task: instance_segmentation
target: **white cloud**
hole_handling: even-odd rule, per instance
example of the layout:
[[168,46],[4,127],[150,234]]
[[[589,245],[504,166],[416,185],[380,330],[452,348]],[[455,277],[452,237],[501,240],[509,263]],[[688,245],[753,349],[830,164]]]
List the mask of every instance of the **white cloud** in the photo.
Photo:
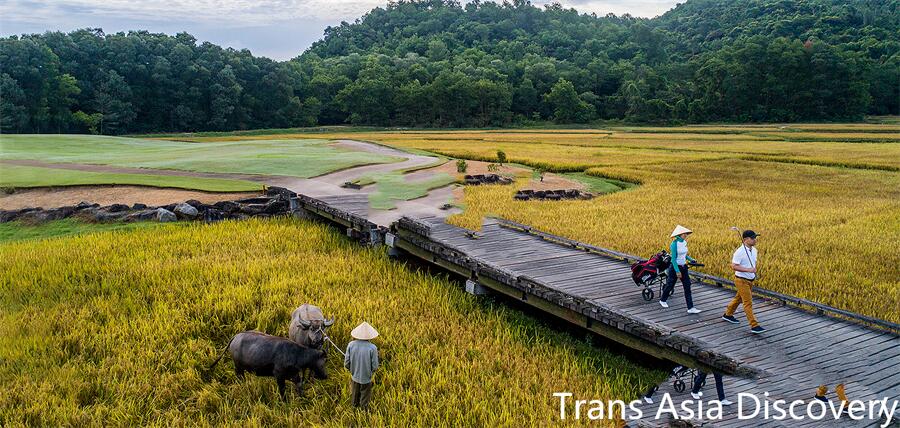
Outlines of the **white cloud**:
[[[41,33],[45,31],[70,31],[85,27],[103,28],[107,33],[139,29],[172,34],[186,30],[201,40],[207,40],[220,45],[238,48],[249,48],[255,54],[261,54],[277,59],[287,59],[297,55],[323,35],[325,27],[345,21],[352,22],[373,8],[386,6],[388,0],[0,0],[0,36],[25,33]],[[594,12],[601,16],[609,13],[622,14],[627,12],[637,16],[655,16],[674,6],[677,0],[558,0],[566,7],[571,7],[583,13]],[[533,0],[533,4],[540,6],[553,0]]]
[[[263,25],[301,18],[324,20],[338,22],[342,20],[352,21],[373,8],[386,5],[386,0],[140,0],[2,0],[0,4],[0,13],[4,22],[14,24],[46,22],[56,20],[70,20],[80,16],[101,20],[123,18],[132,21],[147,21],[152,22],[176,20],[211,24],[216,23],[235,27]],[[663,12],[674,5],[674,0],[560,0],[565,7],[573,7],[584,13],[595,12],[599,15],[610,13],[622,14],[627,12],[639,16],[653,16]],[[551,0],[535,0],[536,5],[546,4]]]
[[[633,16],[646,17],[653,17],[664,13],[675,6],[677,2],[683,2],[687,0],[554,0],[567,8],[574,8],[582,13],[595,13],[599,16],[603,16],[609,13],[618,15],[622,15],[627,13]],[[533,3],[536,4],[545,4],[555,2],[550,0],[540,0]]]
[[175,20],[210,24],[215,23],[231,26],[256,26],[303,18],[335,20],[352,20],[375,7],[385,5],[386,1],[374,0],[148,0],[137,1],[124,0],[0,0],[0,15],[6,24],[36,23],[57,20],[68,20],[79,17],[88,17],[98,20],[121,19],[152,22]]

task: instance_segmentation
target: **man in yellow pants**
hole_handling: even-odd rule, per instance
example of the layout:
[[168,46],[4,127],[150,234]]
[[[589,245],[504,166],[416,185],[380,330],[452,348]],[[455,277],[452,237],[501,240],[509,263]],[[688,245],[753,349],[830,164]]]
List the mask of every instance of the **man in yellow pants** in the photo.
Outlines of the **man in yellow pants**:
[[735,273],[735,283],[737,294],[727,307],[722,319],[734,324],[739,324],[738,320],[733,316],[738,306],[743,303],[743,308],[751,328],[751,333],[758,334],[766,331],[758,323],[753,313],[752,306],[752,294],[751,289],[756,278],[757,254],[756,243],[759,235],[751,230],[745,230],[742,235],[742,245],[734,253],[731,265]]

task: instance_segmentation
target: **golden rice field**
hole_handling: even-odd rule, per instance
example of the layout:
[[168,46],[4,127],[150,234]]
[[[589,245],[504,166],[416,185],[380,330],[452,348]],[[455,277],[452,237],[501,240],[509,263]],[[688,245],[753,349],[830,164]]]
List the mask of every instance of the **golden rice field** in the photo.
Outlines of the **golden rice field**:
[[763,125],[618,128],[593,130],[412,131],[294,134],[295,138],[355,138],[471,159],[495,160],[497,150],[504,150],[510,161],[560,171],[578,171],[641,183],[640,187],[587,201],[557,202],[513,201],[514,186],[467,188],[462,202],[467,211],[450,221],[476,229],[484,215],[498,215],[554,233],[645,257],[667,247],[669,233],[677,223],[692,228],[691,254],[707,263],[707,273],[730,277],[729,258],[739,241],[730,226],[754,229],[764,235],[760,241],[760,286],[900,323],[900,191],[900,124],[795,124],[787,125]]
[[[0,425],[5,426],[223,426],[534,426],[559,422],[552,391],[569,391],[584,397],[634,399],[643,389],[662,380],[661,374],[555,331],[514,310],[469,296],[445,279],[415,271],[389,259],[384,251],[360,247],[325,226],[286,219],[175,225],[1,244],[0,254]],[[219,364],[211,374],[204,370],[234,333],[251,328],[285,336],[291,311],[302,302],[315,302],[338,319],[330,331],[337,344],[346,345],[351,328],[365,319],[377,327],[383,366],[377,373],[373,407],[368,413],[353,411],[349,405],[349,375],[332,349],[328,363],[330,379],[314,383],[303,397],[282,401],[272,378],[248,377],[238,382],[229,363]],[[471,194],[474,208],[484,194]]]

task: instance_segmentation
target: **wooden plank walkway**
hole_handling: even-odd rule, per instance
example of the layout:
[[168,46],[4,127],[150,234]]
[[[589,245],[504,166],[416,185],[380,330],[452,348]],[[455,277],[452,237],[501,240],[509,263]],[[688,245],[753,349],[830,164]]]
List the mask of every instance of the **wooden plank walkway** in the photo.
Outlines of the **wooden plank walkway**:
[[[843,382],[850,400],[900,400],[900,326],[830,308],[790,296],[761,291],[754,294],[754,310],[767,333],[752,335],[740,309],[736,315],[743,323],[735,326],[720,319],[735,291],[721,286],[729,281],[697,273],[693,290],[694,304],[704,312],[687,315],[682,290],[669,300],[670,308],[662,309],[655,300],[646,303],[630,277],[630,261],[636,257],[549,235],[504,220],[488,219],[479,233],[446,224],[442,218],[402,218],[391,226],[390,244],[434,264],[470,278],[491,289],[517,299],[632,348],[689,367],[725,373],[724,383],[727,397],[736,402],[738,393],[748,393],[767,400],[810,401],[818,384],[830,385],[829,398],[836,401],[832,388]],[[880,420],[853,421],[846,417],[839,420],[738,420],[737,404],[725,408],[724,418],[714,421],[654,419],[662,395],[668,393],[677,407],[690,398],[689,391],[676,392],[670,379],[659,385],[654,404],[639,406],[645,418],[627,423],[633,427],[683,426],[754,427],[880,426]],[[368,203],[365,194],[314,199],[300,194],[291,204],[294,209],[338,223],[372,243],[382,243],[387,230],[367,221]],[[708,376],[704,400],[716,399],[713,375]],[[891,426],[900,426],[898,410]],[[799,305],[814,309],[810,312],[791,305]]]
[[[736,402],[738,392],[754,394],[762,399],[767,391],[769,400],[811,400],[817,386],[844,383],[850,400],[900,399],[900,338],[896,333],[807,311],[759,297],[754,298],[755,313],[767,330],[763,335],[752,335],[740,309],[736,316],[743,321],[740,326],[727,323],[720,319],[726,305],[735,294],[731,289],[699,283],[692,287],[695,305],[704,311],[695,315],[687,314],[682,291],[669,300],[670,308],[662,309],[656,301],[644,302],[630,276],[630,265],[625,261],[544,239],[489,219],[478,234],[447,224],[441,219],[402,219],[394,226],[399,248],[473,278],[483,285],[527,302],[627,345],[690,367],[700,367],[725,373],[726,396]],[[814,421],[737,420],[737,404],[725,408],[723,420],[705,422],[704,426],[879,426],[877,421],[828,420]],[[646,417],[632,426],[669,426],[669,419],[653,420],[662,393],[670,393],[677,407],[684,399],[691,399],[689,391],[675,392],[670,380],[660,385],[655,404],[639,406]],[[715,399],[714,379],[710,374],[703,399]],[[831,390],[828,397],[837,399]]]
[[346,228],[347,235],[373,245],[383,243],[383,239],[386,229],[368,220],[369,208],[368,194],[337,195],[314,198],[301,194],[291,200],[291,210],[297,215],[305,217],[315,216],[340,225]]

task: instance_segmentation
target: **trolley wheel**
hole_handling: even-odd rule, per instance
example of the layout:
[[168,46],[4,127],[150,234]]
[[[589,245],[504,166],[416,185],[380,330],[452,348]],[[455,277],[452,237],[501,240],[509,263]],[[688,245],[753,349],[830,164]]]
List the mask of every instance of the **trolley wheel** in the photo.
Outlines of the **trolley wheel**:
[[644,288],[642,291],[642,296],[645,301],[649,301],[653,300],[654,296],[654,292],[652,289],[648,288]]
[[684,391],[685,389],[685,384],[681,379],[677,379],[673,382],[673,386],[676,391],[680,393]]

